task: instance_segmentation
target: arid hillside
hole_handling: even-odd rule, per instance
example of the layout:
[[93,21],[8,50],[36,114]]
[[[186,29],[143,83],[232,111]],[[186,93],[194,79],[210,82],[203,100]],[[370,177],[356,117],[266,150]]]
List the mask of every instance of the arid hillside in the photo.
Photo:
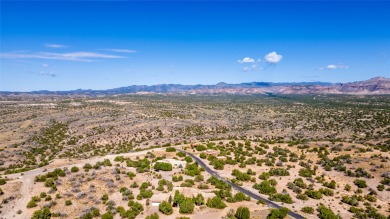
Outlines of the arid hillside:
[[[240,206],[249,206],[251,215],[255,218],[272,218],[290,211],[308,218],[315,218],[323,213],[348,218],[385,218],[389,215],[390,183],[389,161],[390,139],[390,97],[385,95],[354,96],[344,95],[149,95],[82,96],[45,95],[30,94],[3,96],[0,105],[0,157],[2,212],[3,218],[27,218],[50,211],[55,216],[66,218],[90,218],[114,215],[118,218],[143,218],[157,214],[161,218],[181,217],[199,218],[232,216]],[[263,202],[250,198],[227,185],[177,149],[184,149],[200,159],[221,177],[287,209],[275,210]],[[173,202],[173,216],[151,204],[158,201],[169,201],[169,196],[181,198],[180,193],[189,204],[197,203],[189,214]],[[169,158],[183,163],[179,167],[171,169],[163,165],[155,167],[155,162]],[[196,203],[198,193],[205,199]]]

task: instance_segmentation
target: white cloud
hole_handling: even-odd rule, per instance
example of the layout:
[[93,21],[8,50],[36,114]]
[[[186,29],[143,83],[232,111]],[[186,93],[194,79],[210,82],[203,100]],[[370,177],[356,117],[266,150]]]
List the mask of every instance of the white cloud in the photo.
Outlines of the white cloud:
[[122,53],[134,53],[138,52],[136,50],[122,49],[104,49],[102,50],[115,52]]
[[92,52],[85,52],[81,51],[81,52],[59,53],[49,53],[45,52],[33,53],[0,53],[0,58],[17,59],[30,59],[28,58],[37,59],[62,60],[71,61],[80,61],[87,62],[94,61],[94,59],[107,59],[126,58],[122,56],[121,56],[105,54]]
[[48,43],[44,45],[47,47],[50,48],[66,48],[69,46],[58,44]]
[[325,68],[328,69],[335,69],[339,68],[335,65],[331,65],[333,64],[329,65]]
[[320,67],[319,70],[329,70],[342,69],[346,69],[350,68],[349,66],[342,64],[337,65],[333,64],[331,64],[325,67]]
[[254,59],[249,57],[246,57],[241,60],[238,60],[238,62],[242,64],[245,63],[253,63],[256,61]]
[[276,53],[276,52],[273,52],[269,53],[264,57],[266,61],[267,62],[271,64],[276,64],[280,62],[283,57],[283,56]]
[[42,64],[42,66],[46,68],[49,67],[49,64]]

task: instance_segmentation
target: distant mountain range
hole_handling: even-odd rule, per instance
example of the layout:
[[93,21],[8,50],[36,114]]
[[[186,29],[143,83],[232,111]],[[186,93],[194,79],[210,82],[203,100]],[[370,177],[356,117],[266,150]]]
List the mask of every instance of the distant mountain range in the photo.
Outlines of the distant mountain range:
[[390,78],[376,77],[365,81],[352,82],[348,83],[307,82],[288,83],[257,82],[234,84],[220,83],[213,85],[192,85],[170,84],[150,85],[152,86],[140,85],[135,85],[104,90],[82,90],[82,89],[67,91],[44,91],[46,90],[27,92],[10,92],[0,91],[0,94],[5,95],[31,94],[64,95],[111,95],[132,93],[143,94],[157,93],[170,94],[271,94],[352,94],[366,95],[377,94],[390,94]]

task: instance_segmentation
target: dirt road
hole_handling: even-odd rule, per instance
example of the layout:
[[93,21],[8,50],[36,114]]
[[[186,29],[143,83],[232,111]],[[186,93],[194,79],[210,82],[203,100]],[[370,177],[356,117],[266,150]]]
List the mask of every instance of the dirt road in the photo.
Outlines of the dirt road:
[[[32,216],[28,212],[26,206],[32,196],[31,195],[34,188],[34,181],[36,176],[42,174],[52,171],[57,168],[65,168],[65,167],[69,169],[74,166],[81,168],[87,163],[93,164],[106,159],[110,159],[112,161],[117,156],[136,156],[144,154],[148,152],[165,150],[165,148],[156,148],[137,152],[133,152],[118,154],[112,154],[100,157],[95,157],[90,159],[80,160],[75,160],[75,163],[58,167],[59,166],[50,168],[46,167],[39,168],[22,173],[13,174],[7,175],[7,178],[10,179],[21,181],[22,185],[20,191],[19,198],[12,201],[3,207],[3,211],[0,217],[2,219],[18,218],[23,219],[28,219]],[[18,215],[17,211],[22,209],[22,213]]]

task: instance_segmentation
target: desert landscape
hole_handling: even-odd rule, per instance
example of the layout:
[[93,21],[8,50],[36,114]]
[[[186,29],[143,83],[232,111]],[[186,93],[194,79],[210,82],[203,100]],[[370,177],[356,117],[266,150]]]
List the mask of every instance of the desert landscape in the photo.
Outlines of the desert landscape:
[[[249,207],[251,218],[281,218],[285,217],[316,218],[388,218],[390,207],[390,168],[389,163],[390,125],[389,96],[297,95],[203,95],[137,94],[109,96],[19,95],[12,94],[1,97],[1,211],[2,218],[43,218],[50,213],[51,217],[72,218],[232,218],[240,207]],[[260,196],[259,201],[230,186],[225,180]],[[205,166],[195,161],[191,156],[200,159]],[[268,200],[279,206],[269,205],[263,200]]]
[[390,219],[390,0],[281,0],[204,0],[200,1],[138,0],[0,0],[0,219]]

